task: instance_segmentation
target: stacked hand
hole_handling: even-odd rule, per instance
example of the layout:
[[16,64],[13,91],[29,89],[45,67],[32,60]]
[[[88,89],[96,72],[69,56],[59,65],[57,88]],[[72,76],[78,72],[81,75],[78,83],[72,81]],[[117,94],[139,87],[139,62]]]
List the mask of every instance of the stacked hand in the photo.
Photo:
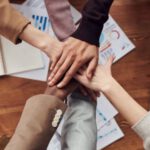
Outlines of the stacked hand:
[[[52,86],[56,85],[60,81],[61,81],[59,85],[57,87],[61,88],[65,86],[66,86],[76,73],[81,67],[81,66],[85,65],[87,66],[86,73],[87,78],[91,78],[94,72],[98,62],[98,47],[89,44],[85,42],[71,37],[66,40],[65,42],[61,42],[51,37],[45,33],[40,31],[32,26],[33,25],[28,25],[24,30],[20,36],[20,40],[21,39],[32,45],[36,47],[47,54],[49,57],[51,61],[51,65],[50,69],[51,71],[51,75],[49,78],[49,85]],[[95,93],[89,90],[84,90],[84,93],[88,94],[95,99],[96,95]],[[83,87],[82,90],[83,92]]]
[[56,85],[50,87],[48,86],[45,92],[45,94],[50,95],[56,96],[57,97],[61,99],[61,100],[65,100],[66,97],[76,89],[79,85],[79,83],[77,81],[73,80],[71,80],[68,85],[63,88],[60,89],[59,87],[58,89]]
[[89,80],[92,76],[98,63],[98,47],[89,44],[83,41],[70,37],[63,43],[62,47],[61,51],[62,49],[61,58],[60,56],[57,60],[57,64],[56,62],[51,65],[51,74],[49,78],[49,86],[52,86],[56,84],[60,81],[60,82],[57,86],[60,88],[66,86],[76,73],[83,65],[85,65],[87,66],[86,71],[86,75]]
[[86,87],[92,90],[97,91],[101,91],[103,92],[110,88],[109,87],[113,78],[112,76],[111,69],[112,64],[114,59],[114,56],[111,56],[107,62],[103,65],[98,65],[94,74],[91,80],[89,80],[86,76],[86,72],[84,68],[81,68],[79,72],[75,75],[75,79],[76,79],[82,84]]

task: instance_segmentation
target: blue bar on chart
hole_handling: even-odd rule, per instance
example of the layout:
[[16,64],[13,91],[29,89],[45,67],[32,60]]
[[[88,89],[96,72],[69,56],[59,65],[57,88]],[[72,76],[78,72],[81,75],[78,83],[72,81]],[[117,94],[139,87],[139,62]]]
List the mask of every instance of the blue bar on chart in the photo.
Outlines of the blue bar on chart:
[[32,15],[32,18],[34,22],[33,23],[34,26],[40,30],[44,32],[47,31],[50,25],[48,17],[44,16]]

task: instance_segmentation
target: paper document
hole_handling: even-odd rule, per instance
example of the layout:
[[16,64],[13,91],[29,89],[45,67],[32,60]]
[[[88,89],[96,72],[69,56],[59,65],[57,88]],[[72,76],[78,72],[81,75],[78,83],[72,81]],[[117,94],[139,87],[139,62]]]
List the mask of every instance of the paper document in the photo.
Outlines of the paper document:
[[[54,37],[54,33],[51,27],[51,26],[48,15],[46,9],[45,9],[40,6],[46,6],[44,5],[43,1],[36,0],[34,1],[30,0],[32,1],[27,1],[23,4],[25,5],[12,5],[18,10],[25,16],[29,19],[30,19],[33,25],[40,30],[47,33],[51,36]],[[37,80],[44,81],[48,80],[47,79],[49,67],[49,59],[46,55],[42,53],[42,58],[44,62],[44,68],[36,70],[29,71],[21,73],[13,74],[13,76],[25,78]],[[74,20],[74,22],[78,21],[81,17],[81,15],[76,9],[71,6],[71,10]],[[35,8],[35,3],[37,7],[38,4],[39,6],[38,8]],[[41,4],[42,2],[43,4]]]
[[[106,129],[112,128],[117,130],[117,134],[121,132],[122,133],[119,128],[117,124],[114,123],[113,117],[118,113],[116,109],[113,106],[107,99],[103,94],[100,95],[102,96],[98,98],[98,101],[96,113],[97,126],[98,130],[98,134],[97,143],[99,143],[100,138],[98,137],[102,136],[101,131],[104,133],[105,133]],[[51,148],[56,147],[58,148],[55,150],[61,150],[61,146],[59,135],[61,138],[61,133],[64,121],[64,119],[62,119],[60,124],[52,140],[49,145],[47,150],[54,150]],[[120,138],[123,137],[115,134],[114,139],[112,135],[112,139],[107,141],[108,146],[112,141],[113,139],[115,142],[116,138]],[[99,145],[98,144],[97,147],[99,149],[103,147],[99,147]],[[108,134],[110,134],[110,130],[108,130]],[[101,146],[105,145],[106,147],[105,143]],[[110,126],[107,125],[110,124]],[[103,140],[103,139],[104,138],[100,139]],[[64,115],[65,117],[65,114]],[[110,121],[111,120],[113,121]]]
[[97,142],[97,150],[103,149],[105,147],[111,144],[117,140],[123,137],[124,135],[123,133],[117,124],[115,120],[116,119],[111,119],[107,124],[106,123],[104,127],[99,130],[98,129]]
[[[117,140],[118,140],[124,136],[123,132],[122,132],[114,118],[113,118],[104,125],[106,126],[103,126],[99,131],[98,129],[97,142],[97,150],[98,150],[102,149],[111,144]],[[47,148],[47,150],[61,150],[61,136],[59,132],[57,131],[53,137],[52,138]]]
[[36,48],[30,45],[25,42],[23,42],[20,44],[16,45],[11,42],[5,38],[1,36],[0,38],[1,42],[0,57],[1,64],[0,67],[0,75],[4,75],[9,74],[21,72],[38,69],[44,67],[43,62],[42,60],[40,51]]
[[104,24],[104,28],[103,29],[99,40],[100,44],[99,52],[100,50],[99,59],[99,63],[103,63],[106,62],[106,61],[110,55],[114,54],[115,56],[115,61],[119,60],[121,58],[127,54],[135,48],[134,44],[131,42],[119,26],[114,19],[110,16],[109,17],[108,21]]
[[97,128],[99,129],[103,127],[106,123],[118,114],[118,112],[109,101],[101,92],[101,96],[98,98],[97,103],[96,117],[97,121]]

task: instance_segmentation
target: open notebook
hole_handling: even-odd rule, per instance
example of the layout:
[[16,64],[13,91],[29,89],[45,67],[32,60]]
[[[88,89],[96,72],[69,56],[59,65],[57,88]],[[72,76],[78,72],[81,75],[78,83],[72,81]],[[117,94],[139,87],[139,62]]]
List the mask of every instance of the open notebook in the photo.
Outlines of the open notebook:
[[44,66],[42,58],[41,53],[38,49],[30,45],[25,42],[20,43],[22,44],[15,45],[11,42],[9,41],[5,38],[1,36],[0,39],[0,75],[3,75],[15,73],[22,72],[35,69],[43,68]]

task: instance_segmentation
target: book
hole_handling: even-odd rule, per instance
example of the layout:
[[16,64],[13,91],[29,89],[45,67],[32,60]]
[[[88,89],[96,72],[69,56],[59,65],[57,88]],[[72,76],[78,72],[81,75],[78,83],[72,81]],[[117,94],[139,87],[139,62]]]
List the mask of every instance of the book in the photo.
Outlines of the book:
[[44,67],[43,62],[41,55],[41,51],[36,48],[25,42],[23,42],[17,45],[14,44],[2,36],[0,38],[0,76],[4,75],[8,75],[10,74],[22,72],[30,70],[38,69]]

